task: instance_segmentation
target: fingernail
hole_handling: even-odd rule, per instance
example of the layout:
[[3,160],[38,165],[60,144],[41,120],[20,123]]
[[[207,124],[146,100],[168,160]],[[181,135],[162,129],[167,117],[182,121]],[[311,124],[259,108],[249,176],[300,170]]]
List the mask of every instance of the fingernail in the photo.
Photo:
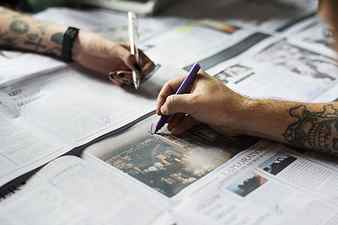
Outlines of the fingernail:
[[108,79],[111,81],[113,81],[115,79],[116,73],[114,72],[110,72],[108,75]]
[[165,109],[162,109],[161,107],[160,112],[161,115],[166,115]]
[[119,86],[120,86],[120,83],[116,80],[115,76],[116,78],[116,73],[114,72],[112,72],[108,74],[108,79],[111,83],[112,81],[112,84]]

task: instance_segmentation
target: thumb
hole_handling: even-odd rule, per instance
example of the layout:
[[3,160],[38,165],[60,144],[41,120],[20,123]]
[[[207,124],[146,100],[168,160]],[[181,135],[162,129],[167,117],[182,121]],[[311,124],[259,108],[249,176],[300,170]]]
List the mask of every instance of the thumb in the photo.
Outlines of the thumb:
[[168,97],[167,98],[164,104],[162,105],[160,110],[163,115],[171,115],[177,113],[181,113],[192,114],[193,111],[192,96],[191,94],[183,94],[181,95],[171,95]]

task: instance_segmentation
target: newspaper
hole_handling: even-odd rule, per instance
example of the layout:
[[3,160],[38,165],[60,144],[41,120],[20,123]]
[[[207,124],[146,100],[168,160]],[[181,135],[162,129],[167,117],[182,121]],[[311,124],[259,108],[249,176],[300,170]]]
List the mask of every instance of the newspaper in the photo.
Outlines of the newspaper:
[[[144,137],[144,126],[149,126],[151,119],[127,131],[126,135],[116,136],[114,141],[108,140],[100,144],[105,146],[106,150],[92,146],[86,151],[83,159],[72,157],[62,157],[42,169],[21,189],[0,204],[0,219],[10,224],[49,224],[90,224],[106,223],[111,224],[150,224],[154,225],[189,224],[205,225],[222,224],[260,224],[294,224],[327,225],[336,224],[338,212],[337,166],[330,165],[310,156],[296,152],[282,145],[261,141],[247,145],[248,148],[238,147],[241,143],[222,139],[227,144],[222,153],[218,147],[219,141],[203,142],[216,138],[209,132],[197,132],[205,136],[188,136],[181,139],[169,137],[165,133],[158,137],[154,147],[149,141],[141,142],[150,137]],[[182,184],[187,187],[172,199],[170,193]],[[205,153],[211,160],[206,160]],[[145,151],[150,151],[146,157]],[[139,145],[133,145],[134,141]]]
[[[169,74],[178,74],[177,70],[169,67],[160,67],[144,84],[138,95],[132,90],[115,87],[110,83],[70,68],[24,80],[0,88],[0,112],[1,122],[0,137],[2,144],[0,158],[1,163],[0,186],[21,175],[28,172],[69,151],[74,148],[88,143],[103,135],[114,131],[152,112],[155,108],[155,102],[157,94],[162,85],[164,80],[169,78]],[[130,102],[134,104],[125,104]]]
[[[253,35],[255,32],[249,29],[244,29],[235,26],[229,25],[228,30],[223,32],[218,31],[205,27],[201,26],[197,23],[186,23],[186,24],[167,31],[147,40],[141,44],[141,47],[149,57],[151,57],[154,61],[164,65],[169,65],[180,68],[186,67],[202,59],[218,55],[219,52],[232,46],[251,35]],[[211,60],[211,65],[207,64],[201,64],[204,69],[213,66],[214,60]],[[226,61],[225,54],[219,58],[215,58],[216,61],[220,59]],[[162,44],[167,43],[169,44]]]
[[[169,66],[160,57],[156,61],[158,69],[150,76],[142,86],[141,92],[136,94],[133,90],[114,87],[109,83],[97,79],[91,75],[53,59],[46,57],[23,54],[6,61],[0,67],[1,81],[0,79],[1,114],[2,120],[1,139],[5,140],[1,152],[0,159],[4,168],[0,171],[0,186],[50,161],[74,148],[88,143],[106,134],[116,130],[152,112],[155,108],[155,101],[158,92],[165,81],[185,72]],[[216,38],[209,40],[217,45],[210,45],[209,49],[200,42],[200,47],[195,49],[197,54],[191,54],[205,59],[209,54],[219,51],[222,42],[226,47],[236,42],[236,37],[242,38],[251,33],[245,30],[226,34],[197,26],[186,26],[167,32],[172,34],[173,41],[178,40],[184,40],[188,37],[187,43],[192,40],[196,32],[204,32]],[[98,18],[107,19],[110,14],[103,11],[93,12],[93,16],[89,17],[86,13],[62,9],[48,10],[38,17],[56,21],[61,18],[59,22],[67,23],[69,17],[71,23],[81,25],[85,28],[92,29],[106,33],[109,26],[98,25],[95,19],[91,23],[89,18]],[[193,61],[188,54],[178,56],[177,65],[182,68]],[[159,52],[166,52],[158,45],[157,51],[152,50],[153,55],[167,55]],[[184,33],[184,29],[194,31],[185,35],[180,35],[179,29]],[[28,58],[30,63],[23,71],[20,65],[26,65]],[[148,40],[162,39],[162,35]],[[187,47],[181,44],[177,50]],[[142,43],[147,43],[148,39],[144,38]],[[194,39],[195,43],[202,39]],[[155,23],[153,19],[148,23]],[[157,30],[156,26],[150,26]]]
[[[0,181],[0,186],[50,161],[74,148],[88,143],[108,133],[115,131],[152,112],[155,108],[155,101],[158,93],[165,81],[183,73],[181,70],[163,65],[158,65],[156,71],[149,75],[137,95],[134,90],[115,87],[109,82],[97,79],[93,75],[48,57],[31,54],[10,53],[10,58],[5,51],[6,57],[0,57],[0,112],[1,122],[0,138],[3,142],[0,157],[1,164]],[[127,25],[125,15],[109,13],[103,10],[92,11],[90,13],[64,9],[51,9],[35,16],[46,20],[67,24],[74,24],[84,29],[99,32],[108,36],[123,32],[113,30],[123,28]],[[165,29],[177,23],[169,19],[165,21],[149,19],[143,28],[144,39],[148,38],[160,29]],[[110,26],[104,26],[103,21],[116,21]]]
[[169,202],[162,198],[154,195],[150,192],[142,189],[135,189],[135,185],[119,173],[112,173],[110,168],[108,169],[98,163],[85,161],[73,156],[66,156],[56,160],[47,166],[42,170],[19,191],[12,196],[1,202],[0,207],[0,218],[1,224],[12,225],[53,225],[61,224],[68,225],[77,225],[113,224],[130,225],[135,224],[146,225],[150,224],[160,217],[163,212],[169,208]]
[[[290,37],[286,34],[280,35],[275,35],[260,42],[240,56],[219,64],[207,70],[208,72],[224,82],[227,86],[242,94],[255,98],[271,98],[298,101],[312,101],[331,89],[337,86],[338,82],[337,78],[338,64],[336,59],[332,52],[334,51],[332,45],[312,44],[310,48],[302,41],[312,37],[311,33],[317,33],[313,31],[308,33],[297,32]],[[318,29],[323,28],[320,24],[317,23]],[[331,101],[330,97],[327,101]]]
[[[67,221],[71,224],[87,222],[91,224],[103,224],[115,218],[121,218],[121,224],[135,224],[135,218],[129,218],[123,209],[119,215],[118,205],[138,209],[141,202],[154,209],[155,215],[140,209],[140,218],[148,217],[136,223],[149,224],[243,224],[337,224],[337,163],[320,158],[309,153],[302,154],[279,145],[242,139],[223,138],[204,127],[197,129],[181,138],[174,137],[167,132],[157,135],[151,135],[149,122],[143,123],[121,134],[92,146],[85,151],[84,160],[71,160],[70,164],[62,165],[62,158],[44,169],[24,188],[20,195],[13,195],[6,204],[0,207],[0,219],[11,224],[21,224],[20,217],[35,224],[54,223],[47,218],[55,218],[55,223]],[[162,84],[178,74],[177,67],[187,70],[192,62],[199,61],[204,69],[241,94],[257,98],[272,98],[302,101],[333,101],[338,99],[337,62],[334,58],[330,44],[322,42],[325,29],[318,36],[312,35],[322,29],[322,24],[312,17],[288,29],[296,20],[312,14],[312,1],[297,1],[294,8],[302,7],[296,18],[264,19],[262,23],[248,23],[234,19],[226,31],[216,31],[197,22],[191,23],[184,19],[179,22],[170,19],[164,30],[159,29],[142,40],[142,48],[158,65],[158,69],[144,84],[140,94],[136,95],[132,90],[116,88],[83,72],[52,59],[4,52],[0,61],[0,101],[0,137],[3,143],[0,156],[0,186],[54,159],[74,148],[80,146],[121,127],[152,111],[155,104],[154,100]],[[101,11],[90,14],[62,9],[52,9],[45,14],[50,20],[71,21],[84,29],[93,30],[109,36],[115,33],[114,27],[119,27],[116,33],[123,33],[123,18],[116,19],[117,25],[107,26],[109,13]],[[94,187],[116,187],[116,193],[102,188],[103,195],[91,196],[94,188],[89,184],[101,176],[101,172],[91,166],[95,162],[104,166],[104,180],[99,179]],[[100,209],[99,202],[104,207],[97,217],[88,216],[88,208],[92,205]],[[59,189],[53,189],[53,179],[64,170],[68,172],[56,184],[65,184]],[[45,209],[46,199],[50,198],[57,206]],[[23,65],[29,56],[31,63],[24,72],[18,65]],[[246,1],[228,1],[224,5],[246,3]],[[64,201],[70,212],[64,219]],[[169,202],[177,207],[157,208]],[[123,201],[130,196],[135,197],[135,201]],[[270,4],[280,6],[288,0]],[[19,213],[20,218],[16,220],[14,213]],[[56,194],[60,202],[52,200]],[[86,176],[88,170],[93,170],[90,176]],[[93,189],[81,190],[87,185]],[[33,207],[26,207],[27,202],[32,203]],[[76,196],[86,196],[84,201]],[[72,199],[70,206],[65,199]],[[94,15],[101,20],[91,19]],[[154,202],[147,201],[155,196]],[[150,24],[158,23],[151,19]],[[35,197],[40,200],[35,204]],[[54,172],[53,165],[58,168]],[[114,212],[107,213],[112,208]]]
[[312,158],[297,153],[283,146],[262,142],[251,149],[242,153],[229,162],[223,165],[221,170],[209,180],[206,185],[202,186],[179,204],[175,211],[178,215],[189,212],[192,217],[196,214],[215,224],[257,224],[261,225],[266,224],[336,224],[338,216],[337,199],[338,189],[337,168],[331,168],[318,162]]
[[332,31],[327,24],[323,23],[319,17],[313,17],[295,26],[291,29],[289,29],[286,33],[289,37],[290,41],[296,44],[317,52],[321,54],[324,54],[331,57],[336,57],[337,54],[334,48],[334,39]]
[[250,137],[225,137],[205,125],[199,126],[184,135],[180,137],[173,136],[170,132],[165,129],[157,134],[151,134],[151,128],[158,120],[158,116],[153,116],[144,120],[133,127],[118,135],[100,142],[87,148],[84,152],[83,158],[100,160],[113,168],[117,168],[127,174],[130,179],[133,176],[135,183],[142,183],[144,188],[151,189],[155,195],[162,195],[166,197],[175,199],[180,198],[193,187],[195,182],[203,182],[204,177],[212,173],[221,165],[228,161],[240,152],[245,150],[257,143],[258,139]]

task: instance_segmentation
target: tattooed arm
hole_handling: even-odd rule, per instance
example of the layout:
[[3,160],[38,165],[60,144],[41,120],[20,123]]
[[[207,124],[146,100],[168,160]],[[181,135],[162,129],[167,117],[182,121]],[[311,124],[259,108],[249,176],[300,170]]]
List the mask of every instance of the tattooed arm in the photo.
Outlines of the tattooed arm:
[[[87,69],[95,72],[102,77],[111,81],[116,85],[127,84],[131,84],[132,78],[132,74],[131,70],[141,70],[140,73],[145,75],[155,67],[149,58],[140,51],[141,61],[140,65],[136,63],[135,57],[130,54],[129,47],[123,44],[115,43],[106,39],[95,33],[80,31],[79,35],[74,44],[73,53],[73,58],[76,63]],[[37,20],[28,15],[18,13],[0,6],[0,48],[29,51],[37,53],[51,55],[56,57],[60,57],[62,52],[63,35],[67,28],[62,26]],[[108,76],[109,72],[113,72],[113,76]]]
[[163,88],[159,94],[157,106],[157,114],[174,115],[170,121],[168,128],[174,133],[179,135],[197,123],[201,122],[206,123],[227,135],[248,135],[261,137],[285,143],[297,147],[310,149],[316,151],[330,153],[338,156],[338,103],[316,104],[276,101],[278,100],[267,100],[251,99],[234,92],[228,88],[221,82],[211,77],[205,73],[201,73],[190,94],[180,95],[176,96],[171,94],[178,88],[184,77],[169,81]]
[[277,141],[284,142],[296,147],[311,149],[316,151],[328,153],[338,156],[338,103],[314,104],[305,103],[285,102],[273,100],[251,100],[248,106],[250,115],[250,119],[247,123],[246,127],[247,133],[263,137],[270,138]]
[[61,54],[63,34],[66,28],[65,27],[34,20],[32,17],[15,12],[5,8],[0,8],[0,47],[10,49],[14,49],[30,51],[39,53],[48,54],[59,57]]

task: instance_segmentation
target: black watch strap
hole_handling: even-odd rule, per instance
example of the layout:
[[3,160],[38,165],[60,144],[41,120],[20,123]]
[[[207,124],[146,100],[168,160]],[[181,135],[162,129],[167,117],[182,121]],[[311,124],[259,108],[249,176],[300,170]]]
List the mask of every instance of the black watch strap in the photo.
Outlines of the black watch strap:
[[72,52],[76,38],[77,38],[79,33],[79,29],[74,27],[68,27],[68,28],[64,34],[63,38],[62,55],[62,59],[66,62],[72,62]]

